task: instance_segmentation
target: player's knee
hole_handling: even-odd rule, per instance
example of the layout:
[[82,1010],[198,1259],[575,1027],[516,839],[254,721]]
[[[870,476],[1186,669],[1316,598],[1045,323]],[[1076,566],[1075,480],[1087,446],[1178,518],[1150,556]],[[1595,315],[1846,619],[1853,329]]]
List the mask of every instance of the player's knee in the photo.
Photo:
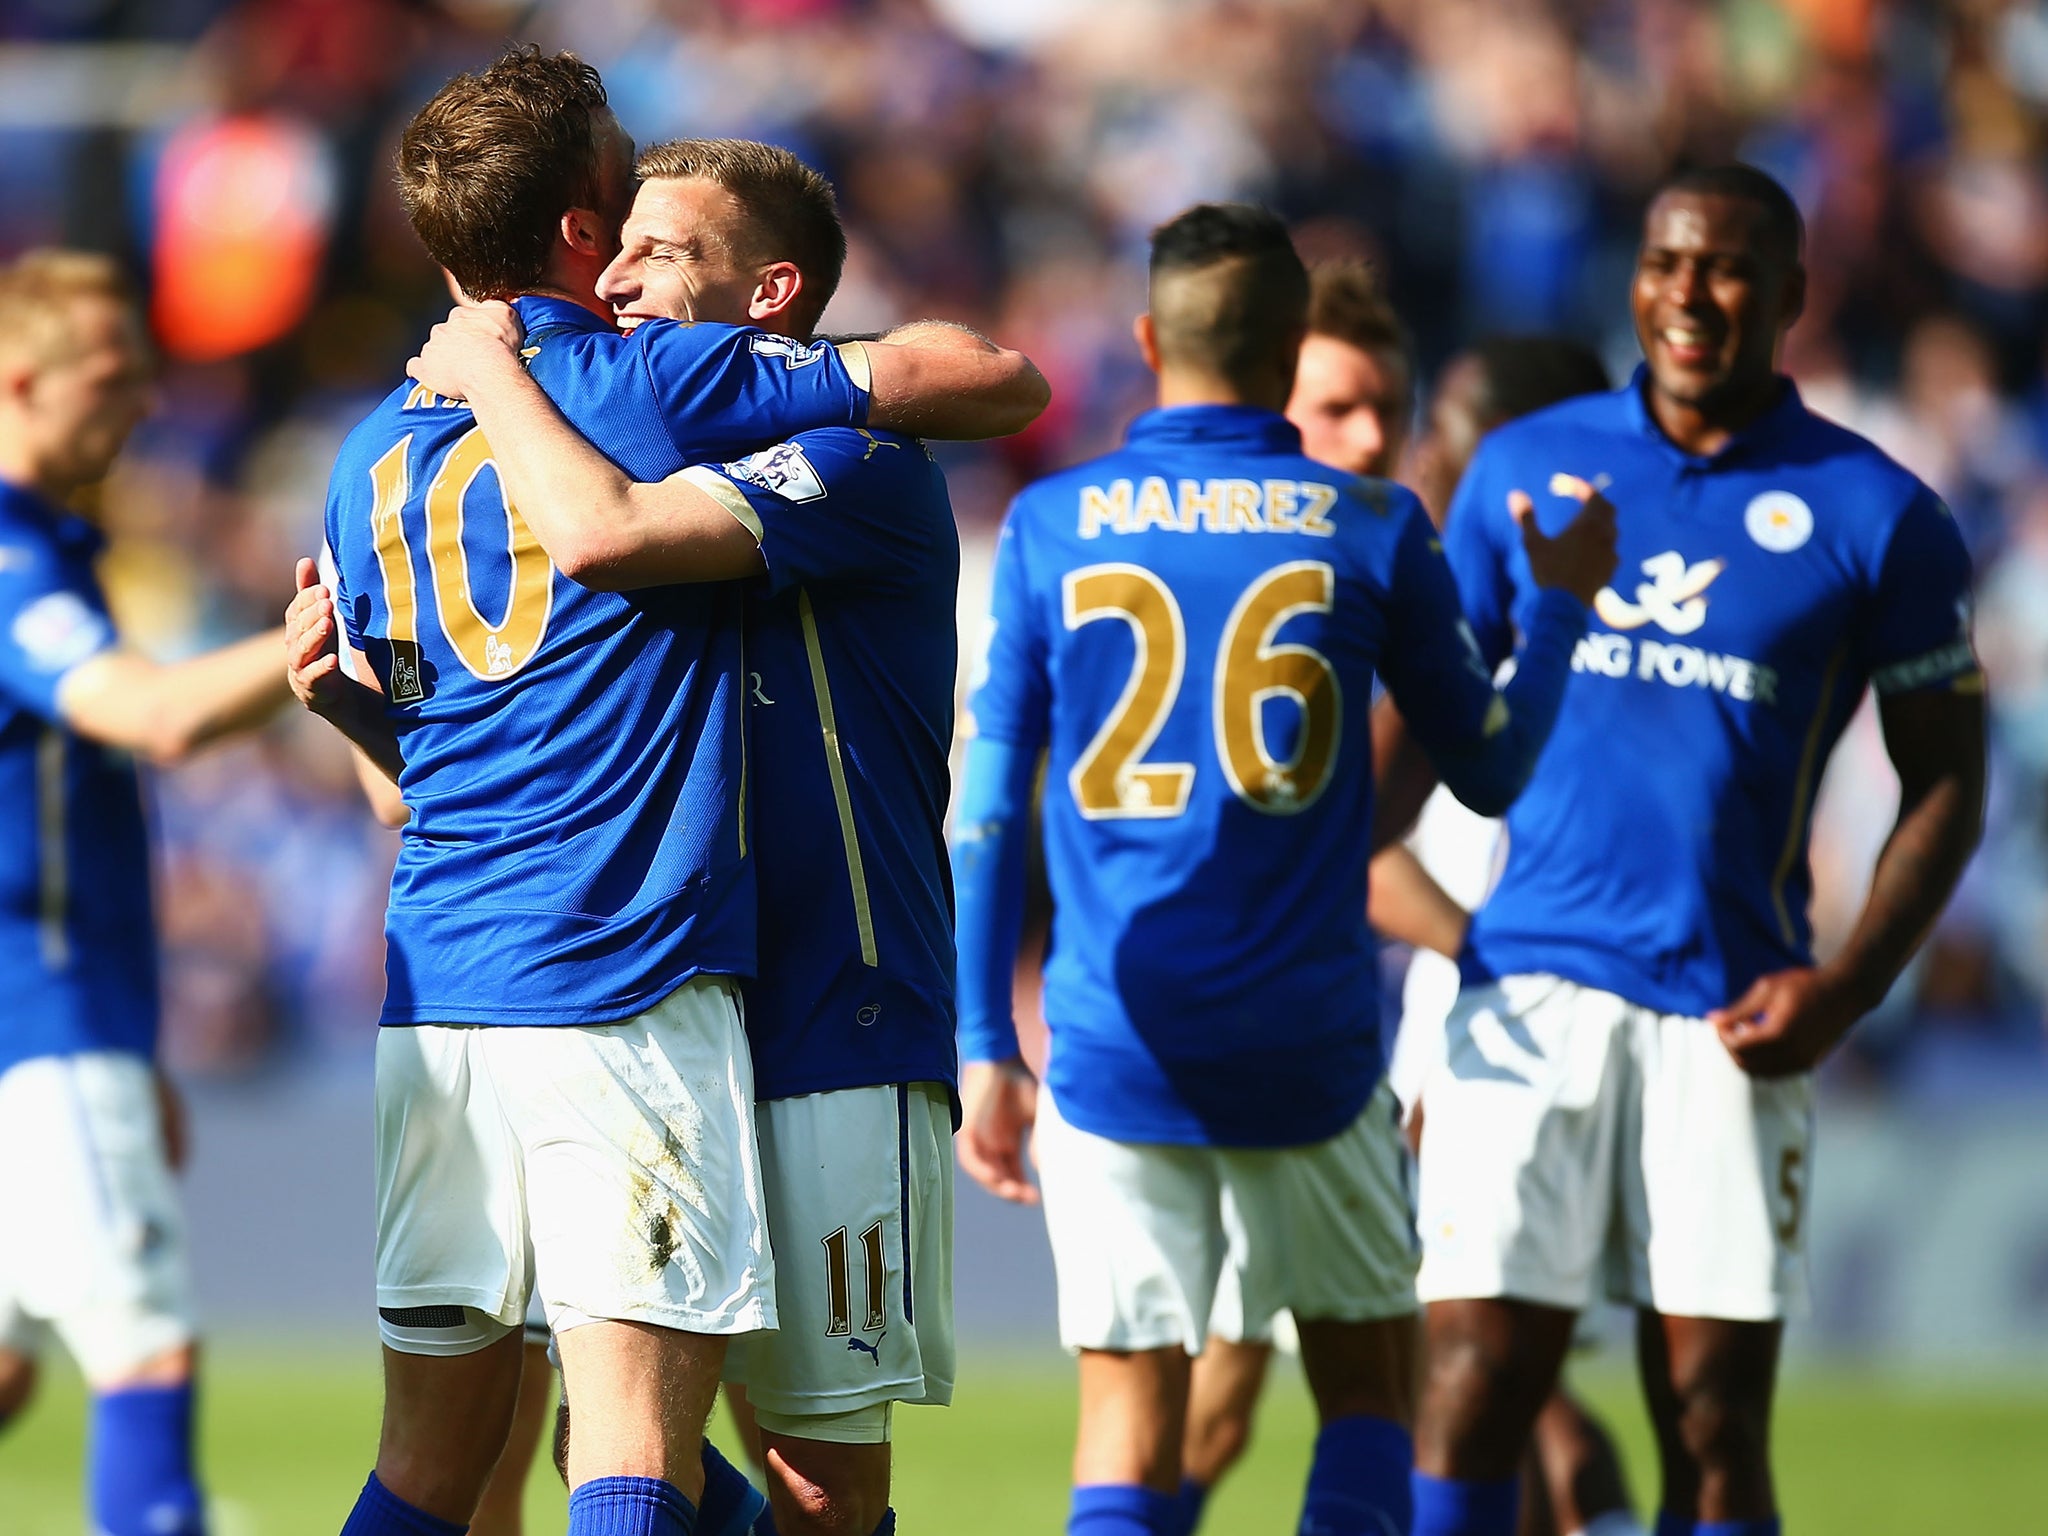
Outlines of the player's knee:
[[1673,1428],[1678,1446],[1692,1463],[1707,1470],[1754,1470],[1768,1463],[1768,1398],[1734,1391],[1718,1383],[1679,1387]]
[[33,1356],[9,1349],[0,1349],[0,1428],[4,1428],[11,1420],[24,1411],[33,1398],[39,1375],[37,1362]]
[[756,1408],[767,1456],[777,1529],[787,1536],[871,1536],[889,1506],[891,1405],[886,1403],[834,1415],[787,1416]]

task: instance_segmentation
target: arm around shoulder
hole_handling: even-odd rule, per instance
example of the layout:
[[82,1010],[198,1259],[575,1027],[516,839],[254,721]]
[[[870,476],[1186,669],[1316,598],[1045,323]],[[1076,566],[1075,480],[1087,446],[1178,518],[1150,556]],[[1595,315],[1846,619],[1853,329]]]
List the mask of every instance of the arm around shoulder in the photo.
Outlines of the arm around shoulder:
[[[1014,434],[1031,425],[1050,403],[1050,386],[1034,363],[1022,353],[1005,349],[965,328],[924,320],[889,333],[879,342],[850,343],[841,350],[855,376],[870,391],[869,426],[939,440],[978,440]],[[848,353],[856,347],[864,360],[856,364]]]

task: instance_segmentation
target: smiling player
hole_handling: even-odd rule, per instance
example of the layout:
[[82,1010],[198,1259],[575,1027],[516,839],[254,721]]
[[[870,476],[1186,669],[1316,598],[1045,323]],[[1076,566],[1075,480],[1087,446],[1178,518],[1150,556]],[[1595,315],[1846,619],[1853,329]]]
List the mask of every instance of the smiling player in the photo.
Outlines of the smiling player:
[[[1649,203],[1632,295],[1646,365],[1621,392],[1570,402],[1495,431],[1480,448],[1453,505],[1446,539],[1464,603],[1489,663],[1505,655],[1535,593],[1507,511],[1512,492],[1569,475],[1604,485],[1620,516],[1622,577],[1600,594],[1550,750],[1508,818],[1507,865],[1470,931],[1447,1057],[1428,1079],[1420,1198],[1430,1365],[1417,1432],[1416,1536],[1507,1536],[1515,1527],[1515,1469],[1537,1408],[1551,1391],[1577,1314],[1605,1287],[1640,1309],[1639,1347],[1664,1470],[1660,1536],[1769,1536],[1778,1529],[1766,1433],[1783,1319],[1800,1301],[1814,1067],[1891,985],[1942,907],[1981,832],[1985,696],[1967,631],[1968,561],[1957,529],[1934,494],[1862,439],[1809,413],[1774,361],[1804,297],[1800,215],[1783,189],[1752,167],[1681,173]],[[1810,952],[1806,842],[1813,795],[1830,749],[1870,685],[1903,796],[1860,920],[1840,955],[1816,966]],[[1539,515],[1554,522],[1573,504],[1546,496]]]

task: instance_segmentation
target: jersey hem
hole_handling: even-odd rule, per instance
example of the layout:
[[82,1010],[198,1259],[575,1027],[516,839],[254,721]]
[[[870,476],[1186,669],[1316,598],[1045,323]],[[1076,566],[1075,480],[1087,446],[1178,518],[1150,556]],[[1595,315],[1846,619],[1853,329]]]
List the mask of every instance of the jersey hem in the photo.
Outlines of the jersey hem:
[[478,1026],[549,1027],[577,1027],[621,1023],[641,1015],[698,976],[729,976],[744,979],[752,975],[751,967],[732,962],[696,965],[620,1004],[562,1008],[506,1006],[494,1007],[392,1008],[388,1003],[380,1014],[379,1027]]
[[[1619,997],[1626,1003],[1662,1014],[1697,1019],[1735,999],[1742,986],[1724,987],[1725,995],[1705,1002],[1701,993],[1658,983],[1607,951],[1587,950],[1576,953],[1539,945],[1499,943],[1470,945],[1460,963],[1460,986],[1491,985],[1507,977],[1523,975],[1550,976]],[[1794,966],[1810,963],[1795,957],[1785,957],[1781,965]],[[1767,974],[1768,965],[1756,974]]]
[[1385,1075],[1383,1069],[1374,1075],[1354,1100],[1347,1096],[1346,1107],[1327,1116],[1291,1125],[1281,1134],[1209,1129],[1185,1119],[1152,1118],[1118,1123],[1113,1117],[1098,1116],[1068,1096],[1058,1097],[1059,1115],[1070,1125],[1104,1139],[1135,1145],[1197,1146],[1233,1149],[1268,1150],[1312,1146],[1329,1140],[1347,1130],[1365,1110]]

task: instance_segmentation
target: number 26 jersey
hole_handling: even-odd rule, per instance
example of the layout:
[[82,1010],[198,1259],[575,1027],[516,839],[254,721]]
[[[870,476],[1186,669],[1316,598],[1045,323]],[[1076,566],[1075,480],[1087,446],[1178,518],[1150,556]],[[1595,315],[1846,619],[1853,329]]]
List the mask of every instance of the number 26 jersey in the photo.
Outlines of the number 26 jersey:
[[977,734],[1048,755],[1043,820],[1047,869],[1056,911],[1043,1000],[1052,1038],[1047,1082],[1068,1121],[1115,1140],[1247,1146],[1300,1145],[1334,1136],[1361,1112],[1382,1072],[1373,942],[1364,918],[1373,792],[1369,721],[1375,674],[1381,673],[1422,742],[1461,750],[1502,734],[1506,716],[1460,615],[1450,573],[1419,502],[1399,486],[1349,476],[1303,457],[1296,429],[1276,413],[1233,405],[1151,411],[1133,423],[1123,450],[1031,486],[1013,504],[997,556],[990,633],[969,704]]

